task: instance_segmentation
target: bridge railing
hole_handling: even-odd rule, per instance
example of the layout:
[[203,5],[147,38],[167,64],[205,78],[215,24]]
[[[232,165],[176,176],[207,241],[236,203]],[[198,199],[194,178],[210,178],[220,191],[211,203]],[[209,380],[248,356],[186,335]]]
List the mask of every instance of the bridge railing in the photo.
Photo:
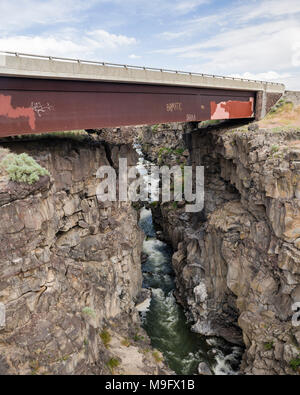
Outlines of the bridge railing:
[[223,79],[248,82],[276,85],[283,85],[282,83],[242,78],[237,77],[225,76],[195,72],[157,68],[142,66],[138,66],[132,65],[111,63],[105,62],[76,59],[60,57],[41,55],[29,54],[16,52],[4,51],[0,51],[0,54],[2,54],[10,56],[31,58],[42,59],[53,61],[61,61],[73,63],[86,64],[111,67],[130,69],[137,69],[147,71],[154,71],[164,73],[164,72],[178,74],[184,74],[192,76],[194,75],[203,77]]

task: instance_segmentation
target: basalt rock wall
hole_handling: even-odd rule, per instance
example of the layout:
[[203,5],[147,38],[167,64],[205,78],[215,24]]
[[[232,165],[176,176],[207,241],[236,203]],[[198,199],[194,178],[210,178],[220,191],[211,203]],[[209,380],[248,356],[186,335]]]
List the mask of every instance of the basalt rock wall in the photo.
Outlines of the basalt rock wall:
[[[294,364],[299,359],[300,329],[292,324],[293,307],[300,299],[300,180],[299,171],[300,149],[300,134],[298,130],[281,131],[263,130],[252,126],[240,125],[200,128],[191,125],[192,129],[183,137],[190,152],[187,162],[194,165],[202,165],[205,169],[205,204],[203,212],[192,214],[185,212],[184,202],[156,205],[152,207],[155,221],[163,236],[177,250],[173,257],[173,265],[176,273],[177,298],[185,306],[187,313],[194,322],[193,330],[206,335],[219,335],[236,344],[244,344],[246,349],[241,367],[242,372],[248,374],[297,374]],[[158,143],[155,137],[152,146],[156,147]],[[167,156],[165,164],[170,162]]]
[[155,374],[161,371],[161,364],[140,352],[144,347],[141,334],[140,319],[134,306],[142,286],[141,260],[140,262],[143,235],[137,224],[137,213],[129,203],[109,202],[99,202],[96,195],[96,171],[102,165],[113,165],[117,172],[119,156],[126,157],[130,166],[136,164],[136,153],[130,146],[122,145],[65,139],[51,139],[47,140],[6,143],[7,148],[16,153],[27,152],[51,173],[51,178],[45,177],[31,186],[10,182],[5,177],[1,179],[0,202],[0,303],[5,309],[6,323],[0,330],[0,374],[108,374],[115,372],[133,374]]

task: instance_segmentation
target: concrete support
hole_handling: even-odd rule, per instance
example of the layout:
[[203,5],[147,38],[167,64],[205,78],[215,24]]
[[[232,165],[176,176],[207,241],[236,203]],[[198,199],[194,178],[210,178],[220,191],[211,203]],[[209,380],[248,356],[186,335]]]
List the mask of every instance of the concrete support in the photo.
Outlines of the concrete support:
[[276,93],[277,92],[267,92],[264,90],[262,90],[257,92],[256,97],[255,120],[259,120],[265,117],[266,115],[270,110],[282,96],[284,94],[280,92]]

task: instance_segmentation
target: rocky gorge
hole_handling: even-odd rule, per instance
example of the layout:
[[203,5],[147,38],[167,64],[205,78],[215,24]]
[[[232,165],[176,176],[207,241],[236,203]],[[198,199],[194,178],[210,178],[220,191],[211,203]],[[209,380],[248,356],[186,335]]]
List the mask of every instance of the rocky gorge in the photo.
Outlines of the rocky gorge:
[[138,215],[129,202],[98,202],[96,195],[96,172],[100,165],[111,165],[117,170],[119,156],[125,157],[130,165],[136,164],[136,153],[129,145],[102,143],[86,137],[82,140],[54,137],[47,139],[6,143],[7,147],[14,153],[26,152],[48,170],[51,176],[41,177],[39,181],[31,185],[9,181],[6,175],[1,177],[0,203],[0,298],[1,306],[5,306],[5,324],[0,329],[0,374],[155,374],[168,372],[150,345],[149,339],[141,327],[138,312],[135,306],[138,301],[142,286],[141,251],[144,236],[138,225]]
[[[31,185],[14,182],[0,172],[0,308],[5,308],[5,324],[0,327],[0,374],[173,374],[146,334],[139,312],[140,306],[149,295],[143,288],[145,282],[153,285],[157,281],[154,275],[164,279],[167,292],[173,289],[173,270],[176,301],[182,306],[191,326],[191,338],[198,334],[210,340],[217,336],[244,351],[238,373],[252,375],[299,374],[300,331],[293,321],[293,306],[300,302],[300,133],[299,128],[267,127],[262,123],[229,122],[223,123],[188,123],[92,130],[90,135],[51,136],[3,141],[0,146],[17,154],[26,152],[50,173]],[[96,198],[97,170],[100,166],[112,166],[118,175],[119,158],[126,158],[129,166],[136,166],[138,159],[135,145],[140,147],[145,159],[156,165],[205,166],[205,206],[200,213],[185,212],[185,201],[164,203],[101,202]],[[150,232],[146,238],[139,225],[142,204],[151,210],[157,237],[164,242],[163,246]],[[158,260],[171,256],[172,266],[165,272],[145,272],[145,264],[155,269]],[[163,294],[158,283],[155,298],[170,303],[161,314],[177,308],[172,294]],[[212,369],[207,362],[199,365],[199,374],[211,374]],[[189,335],[185,326],[184,331],[186,343]]]
[[176,273],[177,299],[185,308],[189,317],[194,323],[192,330],[207,336],[220,336],[234,344],[246,346],[241,365],[241,373],[258,375],[287,374],[298,374],[299,365],[300,329],[292,323],[293,306],[299,306],[300,296],[299,276],[300,272],[299,230],[300,212],[300,177],[299,173],[300,147],[300,133],[298,128],[262,128],[259,123],[249,125],[232,123],[205,127],[197,124],[159,126],[153,134],[146,128],[142,133],[141,141],[146,156],[157,163],[170,165],[181,164],[202,165],[205,169],[205,206],[202,212],[193,214],[184,212],[185,202],[158,204],[152,204],[154,220],[161,237],[171,243],[175,251],[173,258],[173,267]]

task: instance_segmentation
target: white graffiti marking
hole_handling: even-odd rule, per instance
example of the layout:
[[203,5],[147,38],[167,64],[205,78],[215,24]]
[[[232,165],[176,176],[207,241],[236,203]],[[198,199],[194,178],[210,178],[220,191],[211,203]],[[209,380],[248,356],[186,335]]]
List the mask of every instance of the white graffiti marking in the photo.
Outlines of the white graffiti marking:
[[196,121],[197,117],[196,118],[196,114],[186,114],[186,121],[189,122]]
[[31,108],[37,113],[38,117],[41,117],[43,114],[44,113],[48,111],[54,111],[54,106],[53,106],[48,103],[47,102],[44,106],[41,102],[32,102],[31,104]]

